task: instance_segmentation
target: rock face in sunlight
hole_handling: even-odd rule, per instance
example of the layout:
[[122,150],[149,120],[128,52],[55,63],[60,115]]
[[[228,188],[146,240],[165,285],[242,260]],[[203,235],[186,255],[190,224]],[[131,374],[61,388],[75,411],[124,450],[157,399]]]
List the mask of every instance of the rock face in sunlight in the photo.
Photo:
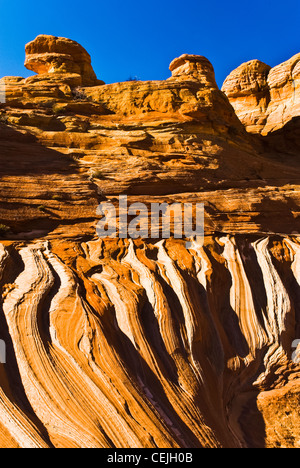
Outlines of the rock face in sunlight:
[[40,35],[33,41],[26,45],[26,54],[25,67],[39,74],[74,74],[80,76],[82,85],[90,85],[97,84],[97,79],[91,64],[91,57],[81,45],[74,41],[64,38],[46,35]]
[[194,79],[201,83],[203,83],[207,88],[210,87],[218,89],[216,84],[214,70],[212,65],[206,57],[195,55],[183,54],[178,58],[174,59],[171,63],[169,68],[172,73],[172,77],[178,79],[184,80],[189,79]]
[[[89,55],[79,44],[64,38],[41,35],[26,46],[26,67],[39,74],[28,78],[5,76],[6,102],[0,105],[0,285],[2,296],[0,312],[0,340],[5,346],[5,358],[0,365],[0,447],[32,448],[173,448],[211,447],[226,448],[300,447],[299,381],[300,300],[300,165],[299,55],[272,69],[258,60],[240,66],[225,81],[222,92],[216,84],[213,66],[205,57],[185,54],[170,64],[171,77],[164,81],[132,81],[107,85],[96,79]],[[117,205],[119,195],[127,195],[129,203],[205,203],[205,236],[203,246],[181,239],[101,239],[96,235],[97,207],[102,200]]]
[[292,119],[300,114],[300,53],[283,63],[273,68],[257,60],[254,60],[243,64],[235,70],[226,78],[222,89],[228,97],[238,116],[249,132],[265,135],[280,129]]

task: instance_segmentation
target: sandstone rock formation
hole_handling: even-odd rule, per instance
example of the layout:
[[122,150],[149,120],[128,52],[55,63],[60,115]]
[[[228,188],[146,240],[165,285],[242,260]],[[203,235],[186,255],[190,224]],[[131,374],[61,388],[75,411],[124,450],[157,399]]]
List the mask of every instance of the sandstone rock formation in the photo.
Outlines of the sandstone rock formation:
[[64,38],[46,35],[40,35],[33,41],[27,44],[25,49],[26,53],[25,67],[39,74],[75,74],[81,76],[81,85],[86,86],[97,84],[97,79],[91,64],[91,57],[81,45],[74,41]]
[[210,87],[217,88],[213,66],[208,59],[202,56],[195,55],[183,54],[178,58],[174,59],[171,63],[169,68],[172,73],[172,77],[183,80],[192,79],[192,78],[203,83],[206,87]]
[[273,68],[257,60],[254,60],[243,64],[235,70],[226,78],[222,89],[229,99],[241,121],[249,132],[254,133],[259,133],[266,135],[279,129],[300,113],[300,53],[285,62]]
[[[121,448],[216,447],[300,447],[299,406],[300,365],[294,359],[293,343],[300,338],[299,294],[300,290],[300,186],[297,60],[293,58],[275,70],[257,61],[242,66],[227,79],[222,92],[217,88],[211,63],[203,56],[183,55],[171,63],[172,76],[166,81],[129,82],[104,85],[95,79],[88,54],[78,44],[63,38],[40,36],[26,47],[26,66],[40,74],[29,78],[6,77],[6,104],[0,104],[0,285],[2,296],[0,312],[0,339],[6,343],[6,363],[0,365],[0,447],[117,447]],[[185,239],[99,239],[96,234],[97,206],[103,200],[117,204],[119,194],[126,194],[130,202],[205,202],[205,245],[187,244]],[[295,99],[290,98],[291,77],[295,82]]]

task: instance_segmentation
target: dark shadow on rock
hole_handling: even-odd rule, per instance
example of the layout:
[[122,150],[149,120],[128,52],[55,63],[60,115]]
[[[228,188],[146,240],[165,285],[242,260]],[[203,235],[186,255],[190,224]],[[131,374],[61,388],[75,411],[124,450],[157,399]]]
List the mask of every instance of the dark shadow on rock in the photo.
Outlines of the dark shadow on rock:
[[272,234],[287,234],[300,233],[300,216],[298,215],[299,209],[299,205],[291,198],[284,196],[280,199],[276,200],[266,197],[259,203],[253,207],[253,211],[259,212],[259,215],[255,218],[255,222],[259,225],[259,231],[263,233]]
[[208,249],[207,248],[206,252],[212,264],[213,273],[211,279],[211,283],[208,290],[208,297],[209,305],[215,323],[220,323],[226,335],[226,343],[223,343],[223,348],[227,350],[227,358],[238,356],[245,358],[249,353],[249,347],[240,327],[239,321],[236,313],[232,308],[230,302],[230,290],[232,286],[232,279],[230,273],[224,264],[217,262]]
[[[79,162],[70,156],[44,146],[38,141],[36,137],[28,132],[22,132],[0,123],[0,223],[8,225],[15,234],[29,229],[34,230],[52,230],[61,222],[77,220],[96,217],[96,211],[99,201],[99,195],[86,175],[82,175],[79,171]],[[42,204],[44,210],[40,210]]]
[[29,175],[36,176],[44,174],[54,174],[59,173],[63,174],[76,172],[77,168],[76,161],[66,155],[42,145],[35,136],[28,132],[21,132],[9,126],[0,123],[0,176],[16,176]]
[[270,159],[284,161],[288,166],[292,165],[299,168],[300,163],[299,159],[300,149],[300,116],[298,116],[293,118],[280,129],[272,132],[265,136],[260,136],[265,153]]
[[[263,417],[257,405],[257,398],[260,393],[254,391],[249,393],[249,399],[245,401],[242,407],[238,422],[243,434],[245,445],[246,443],[246,448],[265,448],[266,433],[265,426],[265,422]],[[248,396],[245,394],[240,397],[244,399]]]

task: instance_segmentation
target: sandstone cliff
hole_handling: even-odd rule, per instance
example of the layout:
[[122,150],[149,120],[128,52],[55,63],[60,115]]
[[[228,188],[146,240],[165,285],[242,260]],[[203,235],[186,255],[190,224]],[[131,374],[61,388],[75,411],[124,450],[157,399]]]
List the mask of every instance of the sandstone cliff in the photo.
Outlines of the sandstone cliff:
[[[258,61],[248,62],[232,73],[219,91],[212,66],[205,57],[185,54],[171,62],[169,80],[104,84],[94,73],[89,54],[73,40],[42,35],[26,46],[26,66],[37,74],[26,79],[6,76],[6,104],[0,104],[0,283],[2,294],[0,314],[0,338],[7,344],[6,364],[0,364],[0,447],[299,447],[299,366],[292,357],[294,340],[300,339],[299,289],[300,285],[299,90],[299,55],[273,69]],[[101,200],[116,202],[119,194],[127,194],[129,202],[205,202],[205,241],[203,247],[193,244],[188,249],[185,240],[100,239],[96,237],[97,207]]]

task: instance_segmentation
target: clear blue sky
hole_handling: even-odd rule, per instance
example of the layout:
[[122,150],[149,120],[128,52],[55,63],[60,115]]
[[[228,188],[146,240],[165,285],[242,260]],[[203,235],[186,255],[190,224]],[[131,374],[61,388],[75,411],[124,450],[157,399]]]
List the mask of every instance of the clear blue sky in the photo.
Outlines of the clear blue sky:
[[48,34],[67,37],[81,43],[91,55],[93,66],[98,77],[108,83],[124,81],[131,76],[136,76],[142,80],[156,80],[165,79],[171,75],[168,68],[172,59],[184,53],[204,55],[211,61],[215,69],[217,82],[221,86],[225,78],[231,71],[242,63],[252,59],[259,59],[274,67],[300,51],[300,0],[252,0],[245,2],[234,0],[147,0],[88,0],[84,1],[70,0],[51,0],[38,2],[34,0],[1,1],[0,52],[0,77],[10,75],[27,77],[33,73],[24,68],[24,45],[39,34]]

